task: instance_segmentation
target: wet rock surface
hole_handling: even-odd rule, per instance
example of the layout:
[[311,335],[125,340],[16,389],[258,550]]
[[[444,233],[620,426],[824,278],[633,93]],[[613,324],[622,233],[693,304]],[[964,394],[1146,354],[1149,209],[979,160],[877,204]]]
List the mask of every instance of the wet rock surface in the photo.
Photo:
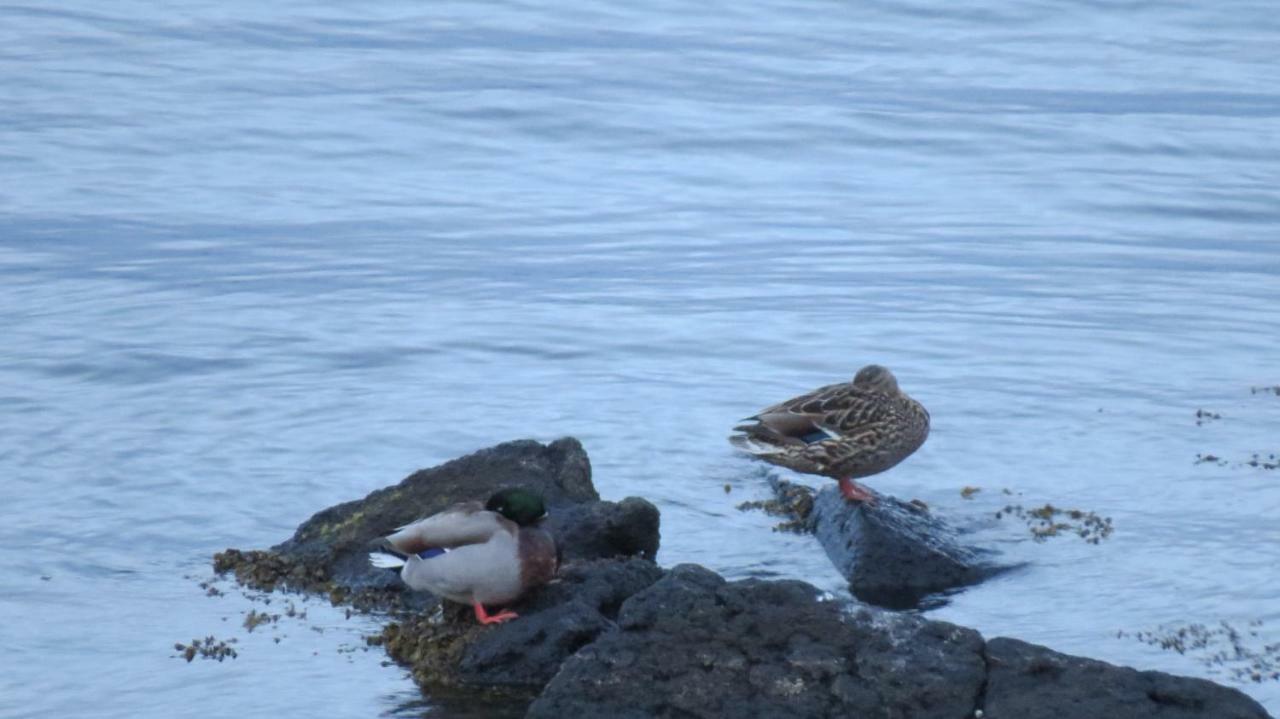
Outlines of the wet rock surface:
[[1094,660],[1066,655],[1014,639],[996,638],[986,643],[988,680],[985,697],[985,718],[990,719],[1092,719],[1099,717],[1182,719],[1209,717],[1216,719],[1251,719],[1268,716],[1262,707],[1242,693],[1206,680],[1182,677],[1151,671],[1143,672]]
[[997,553],[966,545],[959,531],[921,506],[881,495],[875,505],[847,502],[834,487],[827,487],[817,493],[810,519],[812,531],[840,572],[848,579],[851,592],[862,601],[889,608],[899,609],[915,607],[931,595],[977,583],[1008,568],[998,564]]
[[816,492],[770,474],[768,478],[777,498],[775,504],[765,510],[786,513],[794,519],[785,525],[813,533],[841,574],[848,580],[851,593],[863,602],[892,609],[916,608],[927,602],[930,596],[974,584],[1012,567],[1001,565],[996,552],[966,545],[959,530],[929,512],[926,506],[880,495],[874,505],[846,501],[833,484]]

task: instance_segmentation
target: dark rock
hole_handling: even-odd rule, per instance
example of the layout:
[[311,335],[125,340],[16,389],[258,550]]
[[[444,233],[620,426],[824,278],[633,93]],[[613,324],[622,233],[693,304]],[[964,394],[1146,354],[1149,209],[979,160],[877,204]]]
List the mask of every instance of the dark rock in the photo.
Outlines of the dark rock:
[[1043,647],[1008,638],[996,638],[987,642],[988,683],[986,688],[984,712],[986,719],[1093,719],[1100,717],[1183,719],[1210,717],[1217,719],[1265,719],[1268,715],[1259,704],[1238,691],[1204,680],[1115,666],[1100,661],[1061,654]]
[[474,684],[543,686],[559,669],[564,660],[613,626],[613,619],[624,600],[662,577],[662,570],[646,560],[632,559],[627,561],[599,561],[567,566],[557,583],[540,592],[525,606],[522,620],[500,625],[492,631],[480,633],[464,653],[458,671],[461,681]]
[[564,565],[558,574],[557,579],[534,594],[526,603],[530,611],[539,611],[550,608],[571,600],[581,601],[611,621],[615,621],[624,601],[662,578],[665,572],[653,562],[636,558],[623,559],[580,561]]
[[865,678],[878,689],[882,704],[900,708],[900,717],[938,717],[967,716],[980,692],[986,670],[982,660],[983,639],[976,631],[945,622],[925,620],[917,616],[867,609],[857,613],[850,622],[850,630],[855,637],[857,674]]
[[865,602],[896,609],[916,607],[929,595],[974,584],[1007,568],[996,565],[994,552],[966,546],[961,540],[959,531],[921,506],[882,495],[874,505],[847,502],[833,486],[818,492],[811,517],[813,532],[835,565],[848,580],[852,594]]
[[732,583],[697,565],[681,565],[625,602],[619,616],[619,631],[607,633],[571,657],[530,709],[529,717],[591,716],[634,717],[834,717],[859,716],[964,717],[972,712],[984,678],[981,637],[971,630],[909,617],[847,617],[838,603],[817,601],[817,590],[803,582],[746,580]]
[[531,439],[497,445],[429,469],[417,471],[394,486],[374,491],[363,499],[340,504],[317,513],[299,527],[292,538],[272,549],[280,555],[316,559],[330,567],[330,581],[349,587],[384,586],[398,581],[391,572],[370,572],[367,557],[369,545],[396,528],[439,511],[461,501],[485,499],[500,488],[522,485],[541,493],[550,509],[600,499],[591,483],[588,457],[577,439],[565,438],[545,446]]
[[1173,719],[1264,719],[1268,714],[1242,693],[1205,681],[1117,667],[1002,638],[986,643],[976,631],[943,622],[869,608],[848,616],[839,603],[819,601],[817,589],[800,581],[727,581],[699,565],[680,565],[624,602],[618,617],[618,629],[605,632],[570,657],[531,706],[528,716],[535,719],[570,716],[649,717],[886,717],[894,719],[1050,719],[1169,717]]
[[833,485],[825,488],[808,498],[803,496],[808,490],[770,474],[769,480],[784,510],[794,508],[795,519],[815,535],[835,566],[848,580],[851,593],[864,602],[892,609],[917,608],[931,595],[974,584],[1010,567],[998,565],[996,552],[964,545],[959,530],[932,514],[922,504],[903,502],[893,497],[879,495],[875,505],[847,502]]
[[328,593],[336,601],[348,601],[363,606],[425,608],[436,601],[429,594],[406,592],[396,573],[371,568],[366,557],[372,545],[398,527],[462,501],[484,499],[500,488],[522,485],[540,492],[549,504],[548,527],[563,549],[565,560],[633,556],[654,557],[658,547],[658,510],[642,498],[629,498],[619,503],[600,501],[592,483],[589,459],[577,439],[565,438],[545,446],[533,440],[508,442],[411,475],[396,485],[372,492],[364,499],[343,503],[317,513],[298,528],[293,537],[267,552],[229,550],[214,557],[217,572],[233,571],[242,583],[269,591],[280,583],[295,589]]
[[611,624],[597,611],[575,598],[564,603],[526,616],[523,621],[509,622],[489,632],[479,632],[468,646],[455,670],[463,683],[500,686],[507,685],[521,685],[537,688],[549,681],[566,658],[593,640]]
[[545,527],[557,538],[557,545],[561,548],[563,561],[620,556],[637,556],[652,560],[656,557],[659,541],[659,513],[655,506],[643,499],[631,497],[617,503],[605,501],[562,507],[546,520]]

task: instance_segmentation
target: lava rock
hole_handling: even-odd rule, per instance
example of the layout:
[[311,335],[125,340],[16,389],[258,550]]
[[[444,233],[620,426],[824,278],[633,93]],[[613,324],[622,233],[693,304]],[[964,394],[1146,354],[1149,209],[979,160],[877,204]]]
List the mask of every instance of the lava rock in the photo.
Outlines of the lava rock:
[[1188,719],[1210,717],[1216,719],[1265,719],[1268,715],[1260,705],[1240,692],[1205,680],[1115,666],[1104,662],[1061,654],[1040,646],[1009,638],[994,638],[987,643],[988,682],[985,695],[984,714],[987,719],[1094,719],[1098,717],[1124,717],[1128,719]]
[[429,594],[405,591],[397,573],[371,568],[366,555],[383,537],[401,526],[462,501],[483,500],[502,487],[524,486],[543,494],[550,515],[545,525],[557,540],[566,560],[635,556],[654,557],[659,546],[658,509],[643,499],[629,498],[618,503],[601,501],[592,483],[589,459],[577,439],[564,438],[547,445],[531,440],[507,442],[411,475],[398,484],[372,492],[363,499],[340,504],[318,512],[300,526],[291,538],[267,552],[228,550],[214,557],[216,572],[234,571],[239,582],[269,591],[280,583],[299,590],[326,592],[335,600],[367,606],[424,608],[436,602]]
[[815,588],[799,581],[728,581],[698,565],[681,565],[623,602],[615,630],[605,632],[570,657],[530,708],[527,717],[608,716],[614,719],[661,717],[885,717],[907,719],[1025,719],[1169,716],[1175,719],[1266,719],[1265,710],[1240,692],[1205,681],[1117,667],[1004,638],[985,642],[977,632],[956,625],[868,607],[850,616],[837,601],[821,601]]
[[521,620],[500,625],[492,631],[479,632],[464,653],[457,670],[461,682],[484,685],[522,685],[540,688],[554,676],[568,657],[614,626],[613,620],[624,600],[658,580],[664,572],[654,564],[641,558],[622,561],[601,560],[568,565],[556,582],[537,594],[524,608]]
[[697,565],[681,565],[622,604],[618,631],[607,633],[571,657],[531,707],[528,717],[593,716],[632,717],[831,717],[862,716],[962,717],[972,712],[984,678],[981,638],[973,630],[907,617],[898,619],[892,632],[868,618],[856,619],[845,616],[839,603],[819,601],[817,589],[803,582],[747,580],[732,583]]
[[637,556],[652,560],[656,557],[659,543],[659,513],[655,506],[643,499],[630,497],[619,502],[599,501],[561,507],[544,522],[544,527],[555,536],[563,561],[621,556]]

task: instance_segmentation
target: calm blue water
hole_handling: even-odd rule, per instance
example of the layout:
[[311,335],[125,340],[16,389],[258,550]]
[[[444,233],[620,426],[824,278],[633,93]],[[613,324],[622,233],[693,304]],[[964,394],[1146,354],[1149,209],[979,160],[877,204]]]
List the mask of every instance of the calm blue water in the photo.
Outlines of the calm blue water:
[[[307,601],[308,615],[245,631],[242,614],[260,605],[225,583],[220,598],[199,588],[215,550],[276,544],[314,511],[396,481],[409,472],[509,438],[578,435],[589,449],[602,495],[650,497],[663,510],[663,563],[698,561],[730,576],[796,576],[838,593],[842,584],[811,539],[771,533],[772,519],[733,506],[767,494],[758,468],[733,455],[723,438],[736,418],[879,361],[933,412],[935,433],[916,457],[868,484],[929,505],[1032,566],[962,594],[931,615],[1113,661],[1233,681],[1198,661],[1115,635],[1167,623],[1263,620],[1251,647],[1280,640],[1280,473],[1240,464],[1256,452],[1279,452],[1280,398],[1249,387],[1280,384],[1280,193],[1280,19],[1266,3],[952,3],[906,0],[859,3],[651,3],[624,9],[585,3],[256,3],[228,2],[0,4],[0,612],[0,716],[166,717],[193,705],[212,716],[415,716],[429,711],[404,673],[359,647],[374,624]],[[1099,547],[1069,537],[1035,545],[1020,524],[991,519],[1008,488],[1026,506],[1051,502],[1112,516],[1117,532]],[[173,643],[211,634],[238,641],[238,660],[174,660]],[[1280,714],[1280,682],[1240,685]],[[1194,464],[1197,452],[1218,455],[1228,464]],[[1201,407],[1223,418],[1196,426]]]

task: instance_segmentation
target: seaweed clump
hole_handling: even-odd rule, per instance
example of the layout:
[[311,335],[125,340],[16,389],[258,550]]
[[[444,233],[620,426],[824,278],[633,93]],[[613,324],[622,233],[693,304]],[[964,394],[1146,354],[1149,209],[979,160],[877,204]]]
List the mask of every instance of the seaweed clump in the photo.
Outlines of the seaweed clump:
[[1050,537],[1073,533],[1091,544],[1097,544],[1111,535],[1113,531],[1113,525],[1110,517],[1101,517],[1094,512],[1075,509],[1063,509],[1047,503],[1041,507],[1026,509],[1019,505],[1008,505],[1002,510],[996,512],[996,518],[1001,519],[1006,516],[1013,516],[1025,521],[1034,540],[1038,542],[1046,541]]
[[1213,668],[1226,668],[1233,678],[1257,683],[1280,680],[1280,642],[1265,644],[1259,648],[1261,620],[1251,620],[1244,632],[1224,620],[1215,625],[1207,625],[1199,623],[1162,625],[1153,630],[1130,633],[1123,631],[1116,632],[1118,637],[1132,637],[1146,644],[1182,654],[1202,655],[1197,658],[1204,665]]
[[238,656],[236,650],[230,646],[238,641],[234,638],[225,641],[218,640],[211,635],[202,640],[198,638],[192,640],[190,644],[175,643],[174,648],[188,663],[198,656],[207,659],[213,659],[221,662],[228,657],[233,659]]
[[280,614],[272,614],[255,610],[251,610],[245,617],[243,625],[247,631],[252,632],[261,624],[272,623],[277,622],[280,618]]
[[327,589],[328,574],[323,564],[306,562],[274,552],[258,550],[244,551],[236,549],[228,549],[214,555],[213,568],[218,575],[232,571],[240,584],[267,592],[274,591],[279,585],[302,591],[322,591]]
[[410,667],[415,681],[421,686],[458,686],[457,669],[462,660],[463,654],[478,632],[478,624],[470,624],[460,621],[444,621],[440,611],[427,615],[403,615],[385,626],[380,634],[368,636],[365,640],[371,645],[383,646],[390,657],[402,665]]
[[774,526],[773,531],[804,533],[811,531],[810,518],[814,504],[814,492],[811,488],[782,480],[777,480],[775,488],[776,496],[772,499],[741,502],[736,508],[742,511],[757,509],[762,510],[771,516],[780,517],[789,517],[789,519]]
[[1222,418],[1220,413],[1198,408],[1195,414],[1196,422],[1198,426],[1214,420],[1218,420]]
[[310,556],[297,557],[275,551],[227,549],[214,555],[213,568],[217,574],[233,573],[240,585],[266,592],[281,588],[299,592],[326,594],[333,605],[348,604],[357,611],[405,609],[407,600],[413,599],[397,588],[372,586],[368,587],[349,587],[333,579],[323,559]]
[[1262,469],[1273,470],[1280,468],[1280,460],[1275,453],[1269,454],[1264,458],[1259,454],[1254,453],[1250,460],[1243,463],[1249,466]]
[[[1274,453],[1264,455],[1260,453],[1253,453],[1249,460],[1239,462],[1236,466],[1247,466],[1260,469],[1271,470],[1280,469],[1280,456]],[[1195,464],[1213,463],[1219,466],[1228,466],[1229,461],[1212,454],[1197,454]]]

